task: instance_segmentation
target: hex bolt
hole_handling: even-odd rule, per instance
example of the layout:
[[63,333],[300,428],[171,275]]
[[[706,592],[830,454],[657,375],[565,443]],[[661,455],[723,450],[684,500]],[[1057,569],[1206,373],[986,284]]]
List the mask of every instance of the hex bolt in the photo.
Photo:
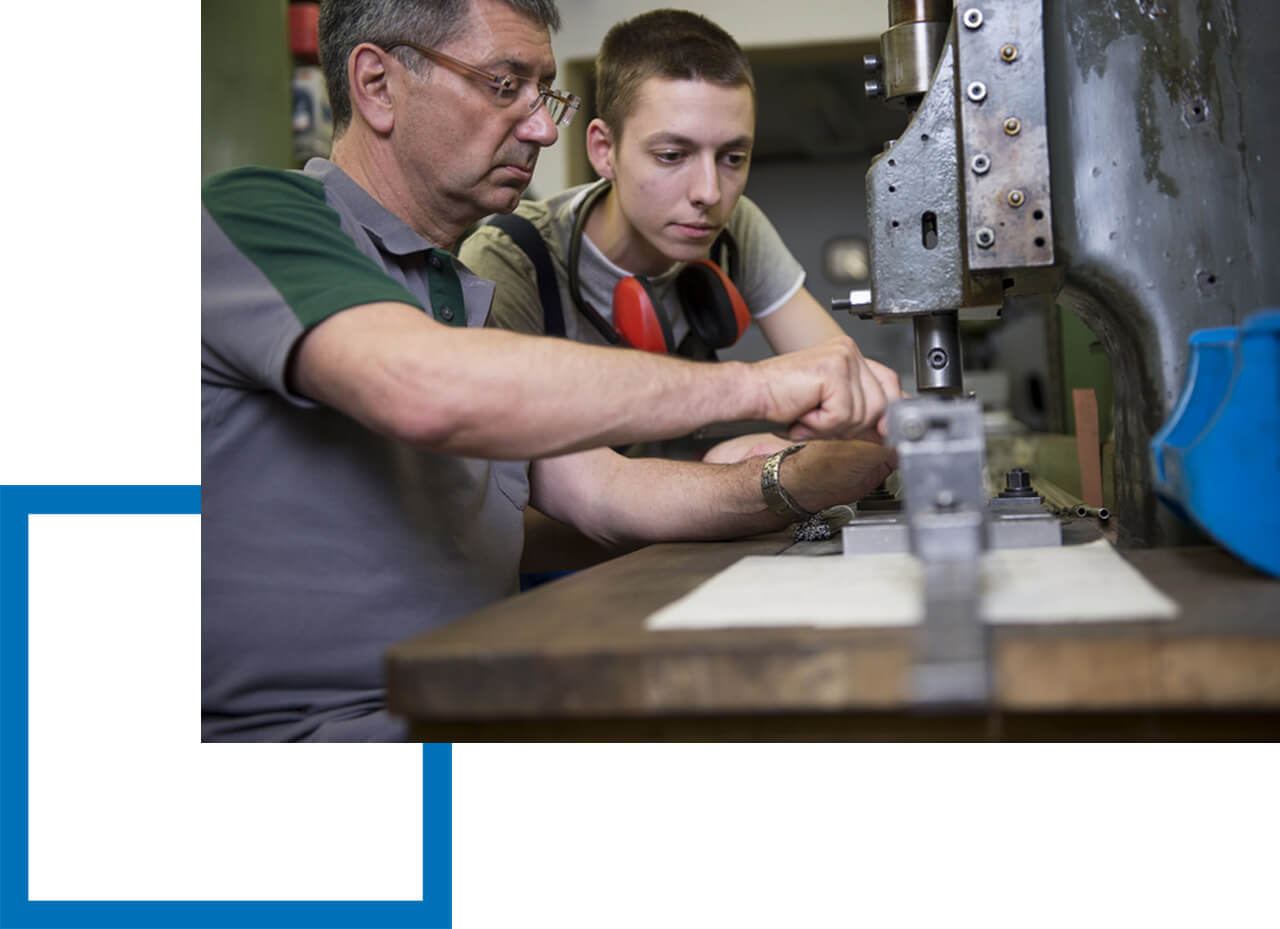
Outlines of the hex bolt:
[[987,97],[987,87],[982,81],[974,81],[969,84],[966,90],[966,94],[969,100],[976,103],[982,102]]
[[980,249],[989,249],[995,244],[995,232],[989,227],[979,227],[975,234],[975,240]]
[[963,16],[963,22],[966,27],[971,30],[979,29],[983,23],[983,15],[980,9],[974,8],[967,9]]
[[930,366],[935,370],[939,370],[945,367],[948,362],[948,354],[942,347],[934,347],[928,352],[927,359]]
[[978,175],[984,175],[989,171],[991,164],[989,156],[984,153],[979,153],[974,155],[971,161],[971,167],[973,172]]
[[1013,62],[1018,56],[1018,50],[1016,46],[1012,44],[1005,44],[1000,50],[1000,58],[1007,63]]
[[864,92],[866,97],[874,97],[881,96],[884,92],[884,86],[879,80],[868,80],[864,82]]
[[1009,117],[1004,121],[1003,126],[1004,130],[1007,135],[1013,136],[1019,134],[1021,127],[1020,120],[1016,117]]
[[1025,201],[1024,193],[1019,189],[1012,189],[1007,196],[1007,201],[1010,206],[1016,208],[1022,206]]
[[917,441],[925,436],[927,430],[927,426],[923,419],[917,417],[913,417],[905,420],[902,425],[902,430],[905,437],[911,441]]
[[1006,498],[1033,497],[1037,495],[1032,487],[1030,473],[1020,467],[1016,467],[1006,472],[1006,483],[1005,488],[998,496]]

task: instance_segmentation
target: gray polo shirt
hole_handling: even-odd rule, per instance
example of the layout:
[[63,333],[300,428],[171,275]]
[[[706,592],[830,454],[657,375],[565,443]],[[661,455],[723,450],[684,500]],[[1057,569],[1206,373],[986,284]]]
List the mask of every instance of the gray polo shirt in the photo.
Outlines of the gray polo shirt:
[[[405,725],[383,709],[383,654],[387,647],[517,591],[523,509],[529,497],[527,463],[478,460],[433,453],[374,434],[343,414],[288,390],[285,368],[303,333],[339,311],[368,302],[392,300],[417,306],[441,320],[464,308],[432,306],[432,284],[442,280],[439,260],[449,260],[327,160],[314,159],[300,173],[247,167],[210,178],[202,190],[202,731],[204,740],[387,740],[405,737]],[[492,286],[458,265],[467,326],[483,326],[492,297]]]

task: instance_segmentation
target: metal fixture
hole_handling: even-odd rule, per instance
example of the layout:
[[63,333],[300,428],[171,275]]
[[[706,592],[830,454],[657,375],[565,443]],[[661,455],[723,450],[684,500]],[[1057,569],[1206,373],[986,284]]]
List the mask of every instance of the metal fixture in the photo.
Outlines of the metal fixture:
[[882,81],[886,99],[899,100],[912,107],[929,88],[935,64],[946,41],[952,13],[951,3],[946,0],[889,0],[889,28],[881,37],[881,50],[876,59],[883,70]]
[[985,451],[981,406],[978,400],[924,397],[899,401],[889,408],[887,440],[898,452],[902,507],[899,513],[879,511],[853,517],[841,530],[844,554],[911,552],[921,560],[924,571],[925,620],[918,633],[912,681],[912,697],[924,705],[965,703],[983,698],[989,689],[986,632],[979,610],[981,587],[980,557],[985,549],[1061,545],[1061,528],[1057,519],[1041,507],[1041,498],[1031,490],[1030,475],[1020,468],[1006,473],[1006,493],[988,501],[983,484]]

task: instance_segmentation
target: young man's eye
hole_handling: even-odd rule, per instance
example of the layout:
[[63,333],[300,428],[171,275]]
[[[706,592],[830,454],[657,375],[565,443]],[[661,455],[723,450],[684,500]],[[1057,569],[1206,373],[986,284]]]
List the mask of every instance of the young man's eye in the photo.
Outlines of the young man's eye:
[[748,154],[744,152],[730,152],[722,156],[725,163],[732,168],[736,168],[744,166],[748,160]]
[[683,153],[678,151],[656,151],[653,156],[660,162],[666,164],[677,164],[683,157]]

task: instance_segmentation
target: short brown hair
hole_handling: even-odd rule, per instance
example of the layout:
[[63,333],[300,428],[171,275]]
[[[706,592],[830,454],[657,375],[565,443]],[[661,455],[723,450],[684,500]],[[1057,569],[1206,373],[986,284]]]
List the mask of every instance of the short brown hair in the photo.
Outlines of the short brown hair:
[[699,14],[683,10],[663,9],[648,12],[616,24],[605,36],[596,60],[596,108],[598,116],[617,134],[621,134],[623,122],[633,109],[640,86],[651,77],[679,80],[702,80],[728,87],[748,86],[754,95],[754,80],[748,60],[737,42],[719,26]]

